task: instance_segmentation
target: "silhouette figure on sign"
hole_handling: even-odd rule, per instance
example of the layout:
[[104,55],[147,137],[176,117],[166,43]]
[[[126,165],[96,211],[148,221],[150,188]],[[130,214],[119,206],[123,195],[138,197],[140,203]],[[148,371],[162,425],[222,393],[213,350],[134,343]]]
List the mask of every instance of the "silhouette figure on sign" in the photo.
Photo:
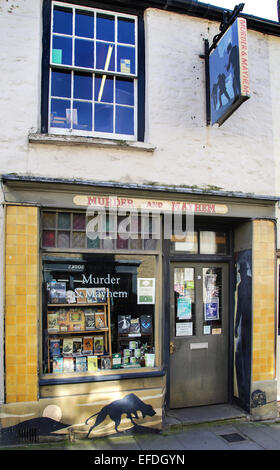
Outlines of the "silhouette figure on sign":
[[87,422],[95,416],[97,416],[96,420],[93,426],[91,426],[88,432],[87,437],[89,437],[91,431],[105,420],[108,415],[115,424],[115,428],[116,432],[120,432],[117,427],[120,425],[121,419],[122,414],[126,414],[126,417],[131,420],[134,426],[137,426],[137,423],[135,423],[133,418],[139,419],[138,412],[139,410],[142,414],[143,419],[146,415],[150,416],[154,416],[156,414],[154,410],[151,405],[145,403],[134,394],[132,393],[127,395],[122,399],[114,401],[108,405],[104,407],[97,413],[91,416],[86,420],[85,424],[89,424]]
[[230,101],[230,96],[229,96],[227,91],[226,88],[225,78],[226,78],[224,73],[218,75],[218,82],[217,82],[219,89],[219,99],[220,107],[222,107],[223,106],[221,97],[223,96],[221,95],[225,95],[228,101]]
[[240,93],[240,87],[239,66],[239,49],[236,45],[232,47],[233,46],[230,42],[227,48],[227,51],[229,55],[228,63],[227,67],[227,71],[229,71],[231,66],[232,67],[233,73],[232,85],[234,93],[234,98],[238,97]]

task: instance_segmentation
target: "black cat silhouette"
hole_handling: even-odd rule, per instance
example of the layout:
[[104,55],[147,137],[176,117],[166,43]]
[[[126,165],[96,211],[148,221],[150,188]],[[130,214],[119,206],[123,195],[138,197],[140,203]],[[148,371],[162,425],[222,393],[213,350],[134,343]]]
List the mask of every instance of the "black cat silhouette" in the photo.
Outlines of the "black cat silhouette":
[[137,425],[132,418],[139,419],[137,411],[140,411],[144,419],[146,415],[150,416],[154,416],[156,414],[152,406],[143,402],[142,400],[138,398],[135,394],[131,393],[132,394],[127,395],[122,399],[116,400],[104,407],[97,413],[91,416],[86,420],[85,424],[89,424],[87,422],[95,416],[97,416],[96,420],[94,424],[89,430],[87,436],[88,437],[92,430],[96,427],[103,422],[108,415],[115,424],[115,428],[116,432],[120,432],[118,429],[121,419],[122,414],[126,414],[127,418],[129,418],[135,427]]

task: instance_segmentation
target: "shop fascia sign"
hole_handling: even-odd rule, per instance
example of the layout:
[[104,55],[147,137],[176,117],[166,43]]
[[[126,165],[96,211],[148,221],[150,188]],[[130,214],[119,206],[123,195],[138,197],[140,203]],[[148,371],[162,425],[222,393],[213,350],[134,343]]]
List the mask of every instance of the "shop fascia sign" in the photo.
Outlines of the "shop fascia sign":
[[216,204],[209,202],[195,202],[185,201],[149,199],[119,197],[104,195],[75,195],[73,199],[74,204],[78,206],[85,206],[89,208],[98,210],[103,209],[113,209],[130,211],[147,211],[161,213],[168,212],[196,214],[217,214],[215,215],[226,214],[228,211],[228,206],[221,204]]

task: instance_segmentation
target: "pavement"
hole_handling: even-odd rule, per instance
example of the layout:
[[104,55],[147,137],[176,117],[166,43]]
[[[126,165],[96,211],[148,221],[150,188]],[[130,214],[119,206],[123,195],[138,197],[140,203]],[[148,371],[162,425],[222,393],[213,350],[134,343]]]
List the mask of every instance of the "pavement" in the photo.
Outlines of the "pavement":
[[[10,446],[0,446],[0,450],[42,450],[50,450],[63,451],[68,450],[89,451],[92,459],[102,456],[103,464],[110,463],[104,461],[105,457],[110,459],[114,455],[126,455],[134,463],[140,454],[153,453],[158,456],[162,452],[181,455],[188,451],[235,451],[280,450],[280,420],[251,422],[245,412],[231,405],[212,405],[214,406],[177,410],[170,410],[166,414],[162,431],[154,433],[143,431],[143,425],[139,434],[134,426],[128,431],[102,438],[86,439],[81,435],[72,435],[71,439],[63,440],[56,442],[43,442]],[[73,453],[67,454],[73,456]]]

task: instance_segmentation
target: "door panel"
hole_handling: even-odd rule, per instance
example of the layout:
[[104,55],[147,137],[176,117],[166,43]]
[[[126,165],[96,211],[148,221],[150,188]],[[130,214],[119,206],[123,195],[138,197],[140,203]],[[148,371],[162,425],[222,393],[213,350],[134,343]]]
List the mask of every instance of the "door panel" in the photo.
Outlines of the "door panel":
[[170,362],[170,408],[176,408],[228,402],[228,265],[221,263],[177,263],[172,265],[171,275]]

